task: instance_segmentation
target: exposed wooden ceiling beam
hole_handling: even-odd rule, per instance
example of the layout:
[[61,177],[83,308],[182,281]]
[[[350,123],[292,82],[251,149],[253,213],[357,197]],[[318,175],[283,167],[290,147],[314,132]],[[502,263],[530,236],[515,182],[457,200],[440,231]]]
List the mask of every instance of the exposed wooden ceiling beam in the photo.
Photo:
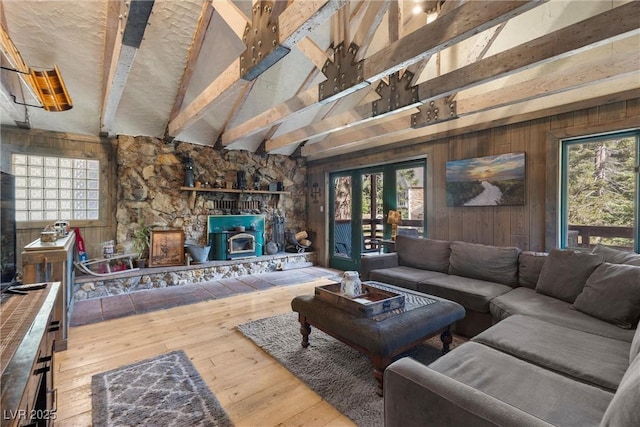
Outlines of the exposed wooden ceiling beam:
[[3,63],[7,64],[12,68],[21,72],[2,71],[2,82],[0,85],[0,104],[5,113],[17,124],[26,122],[26,106],[19,107],[16,101],[20,95],[19,102],[27,102],[23,99],[22,90],[22,84],[30,91],[33,91],[28,82],[30,76],[22,73],[28,73],[28,68],[9,36],[4,27],[4,15],[2,16],[3,22],[0,26],[0,48],[4,59]]
[[332,56],[317,45],[313,40],[308,37],[304,38],[296,45],[301,52],[313,63],[316,69],[320,70],[323,66],[327,60],[333,60]]
[[[395,150],[416,144],[512,124],[570,112],[605,104],[638,98],[640,93],[635,77],[628,77],[612,82],[604,82],[592,86],[590,91],[586,91],[581,88],[538,100],[538,102],[529,102],[502,107],[480,115],[469,115],[455,121],[444,122],[436,125],[420,129],[407,138],[397,138],[392,135],[375,138],[352,145],[334,148],[329,152],[323,152],[313,155],[307,154],[309,162],[323,158],[345,155],[359,149],[374,150],[378,148],[387,149],[392,143]],[[622,128],[631,128],[637,124],[637,119],[624,118],[620,121]],[[611,123],[607,123],[607,128],[602,131],[611,131]]]
[[554,64],[531,78],[478,95],[461,99],[458,103],[458,120],[446,123],[442,123],[419,129],[412,129],[408,118],[403,113],[383,124],[376,123],[372,126],[357,126],[352,130],[335,133],[319,143],[306,145],[302,151],[302,156],[313,156],[323,152],[349,147],[360,146],[381,141],[388,144],[419,137],[425,137],[439,132],[444,128],[459,127],[473,120],[478,121],[478,113],[491,112],[483,120],[495,120],[496,114],[493,110],[499,109],[503,114],[506,107],[512,107],[510,114],[524,111],[512,108],[517,105],[523,108],[531,108],[524,103],[569,92],[574,101],[583,99],[593,90],[599,91],[601,96],[607,85],[618,86],[618,91],[632,88],[634,79],[637,81],[640,68],[640,52],[628,49],[620,51],[613,49],[608,56],[599,51],[591,62],[565,60],[563,64]]
[[[575,54],[584,49],[592,49],[603,44],[640,32],[640,2],[631,2],[515,47],[479,61],[465,66],[429,80],[418,85],[419,103],[427,103],[438,98],[451,95],[458,91],[466,89],[528,69],[535,65],[539,65]],[[372,107],[362,106],[355,111],[332,117],[286,134],[281,135],[265,142],[266,151],[277,149],[319,136],[344,129],[360,122],[373,120],[380,116],[374,115]],[[401,112],[397,110],[389,113],[391,115]]]
[[112,66],[112,61],[115,60],[113,53],[117,42],[118,42],[121,18],[120,17],[121,12],[124,8],[124,0],[116,0],[108,2],[107,7],[107,14],[105,30],[105,40],[103,62],[103,73],[104,79],[102,87],[102,99],[105,100],[107,95],[108,85],[108,80],[107,79],[110,74]]
[[10,38],[8,33],[3,25],[0,25],[0,48],[3,56],[7,62],[8,68],[14,69],[19,79],[27,90],[32,98],[36,100],[39,99],[34,88],[33,83],[29,74],[30,70],[13,42]]
[[[448,14],[428,25],[421,28],[375,53],[363,62],[364,80],[370,84],[389,74],[402,69],[434,53],[468,38],[477,33],[499,24],[542,4],[548,0],[533,0],[531,1],[502,1],[468,2],[456,9],[456,13]],[[293,116],[319,104],[318,90],[313,88],[290,99],[225,132],[222,136],[223,145],[227,146],[237,140],[264,130]],[[354,91],[349,88],[322,102],[324,103],[336,100]]]
[[239,58],[231,63],[215,80],[211,83],[172,120],[168,123],[167,133],[169,137],[174,137],[179,135],[179,133],[198,120],[211,109],[228,99],[238,96],[250,82],[240,78],[240,62]]
[[244,14],[231,0],[213,0],[212,4],[216,13],[220,15],[220,16],[232,30],[239,39],[242,39],[246,25],[251,24],[251,19]]
[[[365,56],[372,42],[374,34],[378,29],[382,22],[385,14],[389,7],[392,0],[385,0],[374,2],[366,2],[365,7],[366,10],[362,18],[351,42],[359,47],[355,59],[357,61]],[[320,118],[322,120],[335,115],[337,111],[344,111],[345,108],[354,109],[366,95],[366,92],[356,97],[348,96],[337,100],[331,106]],[[355,21],[355,15],[351,13],[351,21]],[[271,139],[271,135],[265,139],[267,140]],[[374,90],[369,86],[370,91]],[[349,26],[353,23],[349,21]],[[347,40],[340,40],[346,42]]]
[[182,107],[183,102],[197,63],[198,58],[200,54],[207,30],[213,16],[214,8],[212,7],[211,0],[204,0],[192,44],[188,54],[185,69],[182,75],[180,85],[169,117],[169,121],[174,119]]
[[375,33],[379,27],[386,13],[390,6],[390,0],[383,0],[385,1],[370,2],[366,5],[367,9],[356,32],[353,37],[352,42],[358,46],[359,48],[355,58],[356,61],[364,59],[373,39]]
[[346,4],[348,0],[310,0],[301,2],[294,2],[282,12],[278,20],[280,31],[279,37],[281,45],[290,49],[298,42],[309,34],[316,28],[332,16],[336,12]]
[[586,88],[590,85],[605,81],[626,77],[634,74],[640,79],[640,51],[631,51],[617,52],[608,56],[601,56],[593,62],[589,62],[587,67],[584,63],[557,67],[561,69],[555,72],[549,70],[544,75],[471,97],[466,97],[458,103],[458,115],[461,116],[490,110],[496,108],[580,88]]
[[[403,0],[391,0],[388,7],[389,43],[392,43],[398,40],[404,32],[404,25],[403,27],[404,18],[402,11],[404,7]],[[415,73],[414,69],[421,73],[424,68],[433,56],[431,56],[408,67],[409,72]],[[461,4],[459,1],[449,0],[441,11],[443,15]],[[370,22],[372,22],[368,25],[376,25],[375,31],[380,23],[377,19],[377,16],[373,16],[366,20],[362,20],[360,28]],[[376,126],[389,120],[379,116],[376,120]],[[363,49],[359,49],[356,58],[362,58],[366,55],[360,55],[362,51],[366,52],[368,45]],[[323,119],[324,119],[334,114],[333,107]],[[326,137],[327,133],[322,133],[312,138]],[[343,98],[334,103],[334,106],[339,105],[340,102],[349,98]],[[373,87],[370,87],[370,91],[375,94]],[[415,75],[412,81],[414,81],[419,77]],[[359,123],[368,124],[366,120]],[[437,1],[434,7],[439,8]],[[406,113],[397,114],[403,117]],[[413,107],[410,111],[417,112]],[[348,124],[345,124],[345,128],[349,128]],[[506,24],[504,23],[499,26],[500,28]],[[265,148],[268,144],[265,140]],[[307,140],[311,138],[305,138],[302,140]],[[358,42],[354,40],[354,43],[358,44]],[[486,31],[493,31],[491,29]]]
[[392,0],[389,10],[388,25],[389,41],[394,42],[398,40],[402,37],[402,30],[403,16],[402,12],[403,2],[396,0]]
[[138,49],[141,43],[155,0],[130,0],[128,14],[124,26],[122,38],[117,38],[114,46],[111,65],[106,84],[103,101],[101,124],[101,132],[110,134],[113,121]]
[[[208,111],[230,96],[235,96],[247,85],[248,81],[242,79],[239,58],[219,76],[168,124],[166,134],[170,137],[175,137],[186,128],[194,123]],[[294,2],[279,15],[278,20],[280,46],[290,49],[300,40],[310,33],[319,25],[345,4],[346,0],[326,0],[322,1],[314,1]]]
[[410,123],[410,115],[418,111],[414,108],[400,113],[396,116],[388,116],[377,121],[373,126],[367,123],[362,123],[355,126],[333,134],[321,141],[311,144],[306,144],[301,151],[301,155],[306,157],[315,155],[324,152],[370,140],[389,134],[393,134],[400,131],[406,130]]

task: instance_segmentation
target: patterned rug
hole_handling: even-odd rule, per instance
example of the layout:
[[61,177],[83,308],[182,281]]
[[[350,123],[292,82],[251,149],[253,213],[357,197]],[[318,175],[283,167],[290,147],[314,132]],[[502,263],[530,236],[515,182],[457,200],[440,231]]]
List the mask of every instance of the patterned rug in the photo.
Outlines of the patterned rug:
[[[313,327],[310,337],[310,345],[307,349],[301,348],[301,336],[297,313],[292,312],[286,314],[253,321],[238,326],[239,331],[250,339],[333,406],[360,426],[372,427],[383,426],[383,399],[376,394],[377,383],[373,376],[373,367],[368,358],[357,351]],[[425,364],[431,363],[441,355],[441,343],[439,337],[433,337],[412,351],[408,355]],[[454,336],[453,348],[461,343],[460,339]]]
[[93,426],[106,426],[110,427],[123,426],[232,426],[230,419],[184,352],[181,350],[175,351],[92,376],[92,408]]

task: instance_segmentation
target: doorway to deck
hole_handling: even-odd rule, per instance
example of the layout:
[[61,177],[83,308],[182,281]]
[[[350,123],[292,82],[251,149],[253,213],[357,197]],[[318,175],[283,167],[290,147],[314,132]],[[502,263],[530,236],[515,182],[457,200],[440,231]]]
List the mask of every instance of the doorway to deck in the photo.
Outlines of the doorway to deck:
[[390,209],[400,211],[402,220],[398,226],[398,233],[419,236],[424,235],[426,211],[425,197],[426,161],[423,159],[414,161],[390,164],[331,173],[330,177],[329,226],[329,267],[344,270],[360,270],[360,258],[369,254],[384,251],[382,244],[391,237],[391,225],[387,223],[387,215]]

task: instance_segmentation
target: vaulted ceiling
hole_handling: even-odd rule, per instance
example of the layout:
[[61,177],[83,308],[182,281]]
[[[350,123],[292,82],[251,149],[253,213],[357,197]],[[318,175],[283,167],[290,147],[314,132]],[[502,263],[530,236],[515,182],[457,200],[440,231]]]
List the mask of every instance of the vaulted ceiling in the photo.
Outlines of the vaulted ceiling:
[[37,107],[39,100],[31,94],[26,76],[3,68],[0,98],[2,124],[87,135],[142,135],[231,149],[304,156],[312,160],[410,140],[425,140],[450,133],[483,128],[597,103],[640,96],[640,1],[586,0],[515,1],[311,0],[260,2],[246,0],[64,1],[2,0],[2,66],[6,68],[59,69],[73,102],[73,109],[52,113]]

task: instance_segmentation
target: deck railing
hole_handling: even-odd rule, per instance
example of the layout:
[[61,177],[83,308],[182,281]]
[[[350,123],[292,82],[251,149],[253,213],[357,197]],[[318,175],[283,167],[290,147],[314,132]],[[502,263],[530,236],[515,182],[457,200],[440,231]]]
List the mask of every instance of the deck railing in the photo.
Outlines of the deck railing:
[[621,249],[633,249],[634,231],[634,227],[608,226],[569,225],[569,229],[567,247],[573,247],[592,248],[599,242],[591,239],[598,238],[622,238],[629,239],[630,243],[628,246],[624,245],[620,246],[608,245],[617,247]]
[[[384,220],[380,218],[373,219],[369,218],[362,218],[363,250],[365,252],[377,250],[378,248],[376,241],[384,238]],[[335,237],[336,247],[335,251],[338,253],[346,253],[350,254],[351,249],[350,238],[351,229],[350,224],[350,220],[335,220]],[[422,229],[423,225],[423,220],[402,220],[400,227],[409,227],[418,229]]]

